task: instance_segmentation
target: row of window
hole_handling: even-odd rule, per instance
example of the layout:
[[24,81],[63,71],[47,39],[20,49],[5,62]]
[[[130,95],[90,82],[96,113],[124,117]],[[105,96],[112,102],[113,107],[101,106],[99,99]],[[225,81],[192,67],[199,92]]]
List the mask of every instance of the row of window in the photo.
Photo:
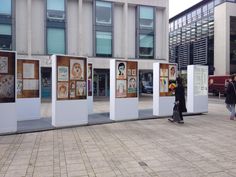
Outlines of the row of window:
[[[46,25],[46,36],[47,40],[46,43],[47,53],[49,54],[58,53],[63,54],[67,53],[66,48],[66,17],[65,13],[66,1],[64,0],[47,0],[46,3],[47,14]],[[112,57],[113,53],[113,3],[109,2],[101,1],[95,1],[94,6],[94,17],[95,21],[94,28],[94,40],[95,46],[94,55],[100,57]],[[137,49],[136,53],[138,58],[154,58],[155,30],[155,10],[153,7],[145,6],[137,6],[137,16],[136,41]],[[12,0],[0,0],[0,49],[12,50],[12,9]]]

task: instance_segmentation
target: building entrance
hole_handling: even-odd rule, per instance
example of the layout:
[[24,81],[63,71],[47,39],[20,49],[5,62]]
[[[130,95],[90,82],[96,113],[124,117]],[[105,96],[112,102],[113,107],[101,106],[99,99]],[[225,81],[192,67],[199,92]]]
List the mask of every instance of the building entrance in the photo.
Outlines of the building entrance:
[[94,96],[99,96],[104,97],[109,96],[110,86],[110,75],[109,75],[110,73],[108,69],[107,70],[105,69],[94,69],[94,80],[93,84],[94,88],[93,93],[94,91]]

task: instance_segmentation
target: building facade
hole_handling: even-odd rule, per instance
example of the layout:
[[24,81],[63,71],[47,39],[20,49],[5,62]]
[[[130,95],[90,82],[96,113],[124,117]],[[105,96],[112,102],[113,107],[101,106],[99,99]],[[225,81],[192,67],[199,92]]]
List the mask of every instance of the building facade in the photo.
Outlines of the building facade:
[[209,66],[209,74],[213,75],[224,75],[231,74],[236,72],[236,0],[204,0],[182,12],[169,20],[169,60],[172,62],[177,62],[179,65],[179,69],[183,72],[187,70],[187,65],[192,64],[200,64]]
[[94,96],[109,96],[109,63],[110,59],[130,59],[138,61],[142,81],[153,77],[149,75],[152,68],[152,64],[157,61],[168,60],[168,0],[111,0],[107,1],[85,0],[0,0],[0,50],[16,50],[19,58],[35,58],[40,59],[41,63],[42,85],[43,96],[46,95],[46,89],[50,90],[50,70],[51,64],[50,55],[55,54],[77,55],[88,57],[88,61],[93,63],[94,69]]

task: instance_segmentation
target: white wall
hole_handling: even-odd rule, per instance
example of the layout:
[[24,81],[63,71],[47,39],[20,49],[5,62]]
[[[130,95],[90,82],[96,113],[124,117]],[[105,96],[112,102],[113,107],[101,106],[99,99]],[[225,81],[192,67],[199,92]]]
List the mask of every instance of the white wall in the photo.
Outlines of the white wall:
[[123,41],[123,6],[122,6],[119,4],[115,4],[114,7],[114,34],[113,32],[114,38],[114,48],[113,46],[114,52],[114,57],[121,57],[125,56],[122,54],[124,53],[122,45]]
[[77,48],[78,50],[78,45],[79,41],[77,40],[78,38],[78,4],[78,0],[68,0],[67,3],[67,17],[70,17],[66,19],[68,20],[67,27],[67,32],[68,50],[68,54],[71,55],[77,55],[78,53]]
[[84,44],[83,51],[83,55],[86,56],[93,56],[93,25],[92,18],[93,12],[92,14],[93,8],[93,6],[91,2],[84,2],[83,5],[83,17],[82,15],[83,21],[83,35],[84,33],[83,40],[83,46]]
[[44,54],[44,53],[45,47],[44,49],[45,43],[45,23],[44,25],[45,19],[45,12],[44,1],[40,0],[32,0],[32,13],[31,11],[32,17],[32,54]]
[[229,74],[230,72],[230,16],[236,16],[236,4],[234,3],[223,3],[215,8],[215,18],[214,27],[215,31],[214,42],[214,57],[215,75],[222,75]]
[[16,19],[16,49],[18,53],[27,53],[28,48],[27,35],[27,0],[16,0]]

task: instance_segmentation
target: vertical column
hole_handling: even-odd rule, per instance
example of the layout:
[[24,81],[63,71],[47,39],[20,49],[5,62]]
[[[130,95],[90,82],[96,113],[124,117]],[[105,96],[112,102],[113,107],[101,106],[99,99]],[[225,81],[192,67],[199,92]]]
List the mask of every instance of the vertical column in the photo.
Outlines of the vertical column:
[[78,15],[79,15],[78,26],[78,53],[79,55],[83,55],[83,16],[82,18],[83,10],[83,0],[78,0],[78,12],[79,10]]
[[127,40],[128,34],[127,36],[128,32],[128,4],[126,1],[123,6],[123,44],[124,50],[123,48],[124,53],[124,55],[123,53],[125,59],[129,58],[128,57],[128,53],[127,55],[128,48],[127,50],[128,44],[127,45],[128,41],[128,38]]
[[28,13],[27,18],[27,36],[28,50],[28,54],[29,58],[31,56],[32,48],[32,36],[31,21],[31,14],[32,16],[31,9],[31,0],[27,0],[27,15]]

